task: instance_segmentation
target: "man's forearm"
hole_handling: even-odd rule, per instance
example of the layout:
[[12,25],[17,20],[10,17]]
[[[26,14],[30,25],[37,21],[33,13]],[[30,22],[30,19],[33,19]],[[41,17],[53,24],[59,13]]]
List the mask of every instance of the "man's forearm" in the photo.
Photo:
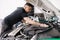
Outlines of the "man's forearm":
[[38,26],[44,27],[48,27],[48,25],[39,23],[40,22],[36,22],[32,20],[28,17],[27,17],[23,19],[27,22],[26,23]]
[[25,19],[26,23],[38,26],[40,26],[41,23],[37,22],[34,21],[29,18],[27,18]]

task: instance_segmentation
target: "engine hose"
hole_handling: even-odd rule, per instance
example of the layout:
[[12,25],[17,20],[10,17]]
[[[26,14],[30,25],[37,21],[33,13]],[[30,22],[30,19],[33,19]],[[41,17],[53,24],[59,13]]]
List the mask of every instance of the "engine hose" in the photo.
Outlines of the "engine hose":
[[[47,29],[41,32],[40,32],[34,34],[40,34],[48,32],[53,29],[53,25],[50,23],[44,23],[46,24],[50,25],[49,26]],[[21,31],[20,30],[20,34],[26,37],[28,37],[30,36],[25,34]]]
[[35,34],[39,34],[48,32],[54,28],[52,24],[47,22],[47,23],[49,26],[47,29],[42,32],[37,33]]

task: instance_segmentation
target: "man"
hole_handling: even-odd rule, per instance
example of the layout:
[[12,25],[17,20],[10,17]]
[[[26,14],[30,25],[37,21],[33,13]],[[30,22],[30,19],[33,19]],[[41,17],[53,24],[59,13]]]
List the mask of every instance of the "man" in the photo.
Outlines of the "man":
[[16,10],[11,14],[6,17],[5,16],[4,22],[7,26],[7,29],[11,29],[12,26],[16,23],[22,20],[27,21],[25,22],[33,25],[36,25],[42,27],[48,27],[48,25],[39,23],[34,21],[29,18],[27,14],[30,12],[31,12],[31,11],[34,6],[32,4],[28,3],[27,3],[23,6],[25,7],[19,8]]

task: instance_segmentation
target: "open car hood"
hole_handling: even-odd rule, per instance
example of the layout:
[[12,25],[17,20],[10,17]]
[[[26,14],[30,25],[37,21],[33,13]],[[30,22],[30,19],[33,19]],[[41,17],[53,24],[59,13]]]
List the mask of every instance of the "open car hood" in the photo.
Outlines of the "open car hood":
[[56,14],[58,16],[60,16],[60,14],[58,10],[50,1],[46,0],[26,0],[26,2],[28,2],[39,8],[41,11],[47,13],[52,12]]
[[56,16],[56,17],[60,16],[60,13],[58,9],[48,0],[26,0],[26,2],[28,2],[32,4],[42,11],[42,12],[46,14],[50,14]]

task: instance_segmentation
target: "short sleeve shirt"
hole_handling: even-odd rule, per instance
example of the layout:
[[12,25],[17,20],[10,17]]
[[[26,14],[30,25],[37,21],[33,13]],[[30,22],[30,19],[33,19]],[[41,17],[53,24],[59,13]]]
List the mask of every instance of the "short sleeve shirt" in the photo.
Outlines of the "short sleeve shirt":
[[10,25],[8,24],[12,25],[22,20],[23,18],[28,16],[24,9],[24,8],[21,7],[20,9],[20,7],[18,8],[12,13],[6,17],[5,18],[4,20],[7,25]]

